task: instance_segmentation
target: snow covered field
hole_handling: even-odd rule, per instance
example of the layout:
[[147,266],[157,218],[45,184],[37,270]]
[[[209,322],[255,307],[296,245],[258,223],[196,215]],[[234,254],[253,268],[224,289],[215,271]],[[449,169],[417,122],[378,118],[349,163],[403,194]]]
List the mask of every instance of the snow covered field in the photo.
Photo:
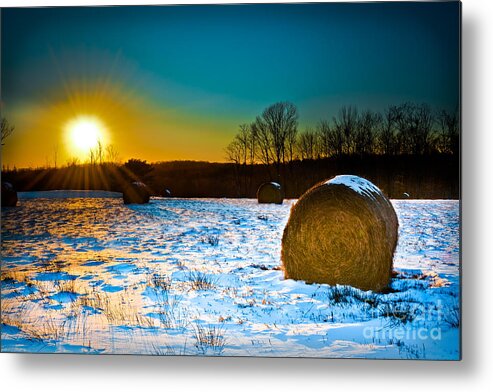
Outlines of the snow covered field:
[[249,199],[152,199],[149,205],[125,206],[116,195],[78,192],[71,198],[61,198],[67,193],[21,193],[19,207],[2,210],[2,273],[1,277],[2,321],[2,352],[128,353],[162,355],[193,355],[458,359],[459,352],[459,201],[393,201],[400,221],[399,242],[394,261],[395,275],[389,292],[377,294],[344,286],[308,285],[300,281],[284,280],[280,266],[281,236],[293,201],[285,201],[283,205],[260,205]]

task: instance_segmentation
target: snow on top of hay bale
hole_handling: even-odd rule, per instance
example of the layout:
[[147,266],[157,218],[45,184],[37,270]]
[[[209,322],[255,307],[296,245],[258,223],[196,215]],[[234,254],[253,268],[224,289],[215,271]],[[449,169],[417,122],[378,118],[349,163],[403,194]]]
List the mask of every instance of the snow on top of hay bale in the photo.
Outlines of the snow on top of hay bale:
[[339,175],[325,182],[326,185],[332,184],[337,185],[344,185],[348,187],[358,193],[362,195],[370,197],[375,200],[375,194],[379,195],[383,195],[379,188],[369,181],[363,178],[357,176],[351,175]]

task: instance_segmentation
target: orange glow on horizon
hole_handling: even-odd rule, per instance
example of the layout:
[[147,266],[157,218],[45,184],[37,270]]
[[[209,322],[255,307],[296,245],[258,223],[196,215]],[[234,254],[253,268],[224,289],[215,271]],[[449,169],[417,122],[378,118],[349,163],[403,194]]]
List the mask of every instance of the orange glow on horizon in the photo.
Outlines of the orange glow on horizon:
[[73,162],[86,163],[90,161],[90,150],[98,147],[96,142],[100,141],[104,150],[111,144],[121,163],[131,158],[143,159],[149,162],[180,160],[224,161],[224,147],[229,143],[231,136],[240,120],[232,119],[216,122],[198,115],[188,112],[188,108],[168,106],[165,102],[155,101],[131,88],[117,83],[106,83],[96,82],[88,85],[77,82],[60,85],[45,101],[20,105],[7,109],[9,122],[15,125],[16,130],[9,139],[3,151],[2,162],[11,167],[30,167],[59,166]]

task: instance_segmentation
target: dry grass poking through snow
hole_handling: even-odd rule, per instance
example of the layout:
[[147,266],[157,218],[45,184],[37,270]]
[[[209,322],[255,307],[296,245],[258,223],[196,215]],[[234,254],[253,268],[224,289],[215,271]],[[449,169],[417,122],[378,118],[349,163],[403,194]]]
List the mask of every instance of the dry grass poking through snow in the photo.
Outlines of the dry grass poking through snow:
[[220,355],[224,349],[226,342],[224,335],[224,331],[221,326],[209,325],[202,325],[198,323],[194,323],[194,328],[195,346],[201,355],[207,355],[210,351],[214,355]]
[[218,283],[218,279],[210,275],[200,271],[189,271],[187,275],[188,281],[190,285],[192,290],[210,290],[214,289]]
[[[392,279],[391,290],[379,293],[363,291],[352,287],[311,284],[284,278],[278,269],[281,238],[293,200],[282,205],[258,204],[256,200],[205,200],[153,199],[149,205],[126,207],[118,200],[93,199],[75,203],[69,200],[27,200],[15,215],[2,212],[2,296],[2,349],[6,351],[81,352],[175,355],[230,355],[399,358],[451,359],[457,356],[459,330],[458,287],[458,204],[450,202],[394,202],[402,222],[395,268],[400,272]],[[425,341],[426,351],[411,338],[366,337],[363,332],[366,327],[389,332],[395,328],[412,332],[420,328],[442,328],[442,341]]]
[[183,296],[172,292],[173,286],[173,282],[170,278],[161,276],[154,274],[151,278],[149,287],[152,291],[153,297],[153,304],[160,322],[166,329],[177,329],[184,330],[189,324],[189,312],[181,307]]
[[45,316],[43,319],[31,320],[29,318],[19,317],[14,318],[11,316],[2,314],[1,320],[2,324],[12,326],[17,328],[27,335],[28,335],[28,339],[33,339],[41,341],[54,341],[62,339],[66,336],[66,326],[65,321],[61,321],[57,319]]
[[81,306],[90,307],[100,312],[107,320],[108,324],[116,326],[126,325],[127,326],[154,327],[154,321],[150,318],[141,314],[139,305],[134,303],[133,294],[128,288],[121,293],[108,293],[95,290],[88,294],[79,298],[79,302]]

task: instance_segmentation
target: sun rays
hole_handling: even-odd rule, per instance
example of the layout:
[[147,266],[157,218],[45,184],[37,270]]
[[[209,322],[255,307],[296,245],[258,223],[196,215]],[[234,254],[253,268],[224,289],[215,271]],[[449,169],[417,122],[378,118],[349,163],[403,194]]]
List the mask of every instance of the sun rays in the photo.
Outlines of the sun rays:
[[65,132],[67,140],[67,144],[74,154],[86,156],[92,149],[97,148],[98,144],[105,144],[108,138],[108,132],[106,127],[102,121],[96,116],[83,115],[70,119],[65,126]]

